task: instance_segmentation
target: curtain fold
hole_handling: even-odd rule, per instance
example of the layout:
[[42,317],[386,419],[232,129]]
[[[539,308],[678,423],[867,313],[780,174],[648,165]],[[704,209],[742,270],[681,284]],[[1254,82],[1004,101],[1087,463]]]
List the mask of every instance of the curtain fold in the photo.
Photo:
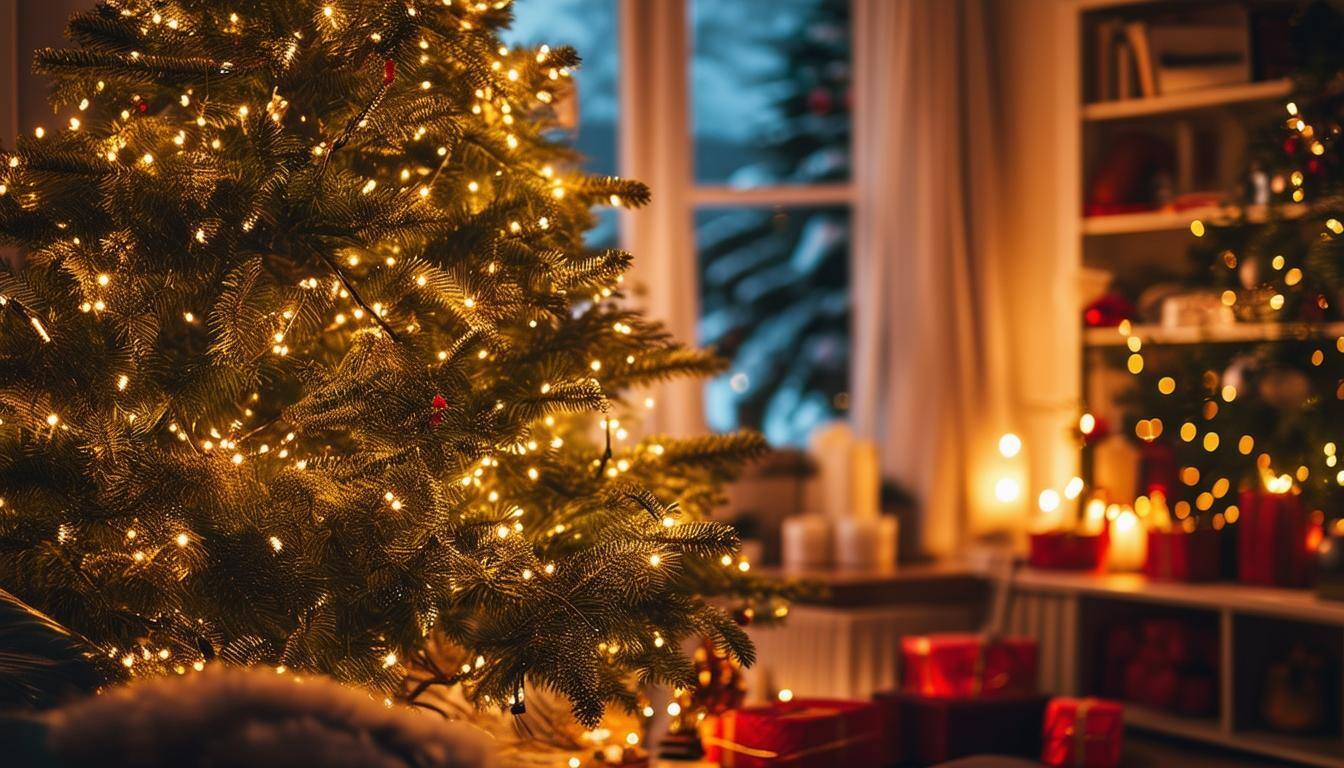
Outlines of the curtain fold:
[[856,0],[855,50],[858,81],[856,143],[864,157],[855,170],[860,200],[853,262],[854,318],[853,424],[857,432],[879,442],[884,476],[911,490],[921,502],[919,520],[911,521],[918,550],[935,555],[951,554],[970,535],[995,527],[1007,527],[1022,507],[995,499],[997,436],[1006,430],[1011,379],[1001,261],[997,240],[998,151],[986,0]]

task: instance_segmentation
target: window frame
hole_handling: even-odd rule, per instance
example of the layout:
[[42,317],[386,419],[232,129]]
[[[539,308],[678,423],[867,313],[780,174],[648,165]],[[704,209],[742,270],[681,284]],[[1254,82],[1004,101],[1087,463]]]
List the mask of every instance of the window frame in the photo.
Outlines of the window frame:
[[[654,191],[652,204],[634,215],[622,215],[621,245],[636,255],[631,275],[645,311],[664,322],[675,336],[687,341],[697,339],[700,296],[694,221],[698,210],[734,207],[770,208],[847,207],[854,230],[866,219],[859,180],[863,166],[862,100],[858,95],[868,93],[862,36],[854,33],[866,15],[865,0],[850,0],[850,41],[853,103],[851,107],[850,172],[847,181],[815,184],[777,184],[748,187],[699,183],[695,178],[690,74],[694,49],[690,22],[691,0],[620,0],[618,25],[621,68],[618,128],[620,174],[646,182]],[[676,382],[659,388],[663,405],[651,420],[657,429],[686,433],[707,431],[700,382]],[[850,247],[851,275],[860,238],[855,230]]]

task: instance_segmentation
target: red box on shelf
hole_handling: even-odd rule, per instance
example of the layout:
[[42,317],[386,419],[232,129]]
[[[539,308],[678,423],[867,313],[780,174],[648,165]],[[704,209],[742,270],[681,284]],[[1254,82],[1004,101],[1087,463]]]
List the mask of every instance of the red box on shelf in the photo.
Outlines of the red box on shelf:
[[903,688],[908,692],[928,697],[954,697],[1035,694],[1038,669],[1037,646],[1035,639],[1021,637],[989,638],[983,635],[964,633],[951,633],[902,637]]
[[1242,491],[1240,498],[1240,521],[1237,526],[1238,579],[1241,583],[1285,587],[1307,587],[1313,583],[1316,548],[1322,536],[1322,527],[1302,505],[1300,496],[1294,493],[1275,493],[1256,488]]
[[887,765],[911,763],[929,765],[978,754],[1008,755],[1035,758],[1041,753],[1042,718],[1048,697],[1041,695],[1007,695],[995,697],[926,697],[906,691],[876,693],[874,697],[882,709],[889,747]]
[[1148,577],[1186,582],[1217,580],[1220,574],[1221,535],[1219,531],[1209,530],[1197,530],[1192,532],[1176,531],[1169,532],[1153,531],[1148,532],[1147,553],[1143,571]]
[[1102,699],[1057,697],[1051,700],[1045,709],[1041,761],[1052,768],[1116,768],[1120,762],[1123,730],[1122,708],[1119,703]]
[[874,703],[842,700],[800,699],[791,702],[729,710],[718,718],[712,735],[705,736],[706,760],[727,768],[761,768],[786,765],[790,768],[823,768],[836,765],[883,765],[887,746],[881,709]]
[[1049,570],[1101,571],[1104,567],[1106,552],[1108,548],[1108,537],[1105,533],[1092,535],[1053,531],[1031,534],[1029,542],[1029,563],[1031,567]]

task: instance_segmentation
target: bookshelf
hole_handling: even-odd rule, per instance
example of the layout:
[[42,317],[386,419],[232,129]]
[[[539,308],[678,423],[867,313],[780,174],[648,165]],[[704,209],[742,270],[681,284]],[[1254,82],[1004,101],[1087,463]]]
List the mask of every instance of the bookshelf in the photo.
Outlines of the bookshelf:
[[[1252,224],[1303,215],[1304,209],[1271,210],[1235,202],[1107,215],[1084,215],[1090,186],[1110,149],[1129,131],[1151,132],[1170,144],[1174,195],[1230,190],[1241,184],[1250,132],[1265,124],[1265,116],[1280,114],[1292,91],[1292,82],[1274,75],[1180,92],[1097,97],[1097,25],[1107,19],[1119,25],[1158,19],[1172,11],[1261,8],[1275,6],[1275,0],[1250,6],[1231,0],[1184,3],[1167,0],[1067,0],[1055,9],[1059,51],[1057,81],[1058,184],[1064,191],[1054,239],[1062,284],[1075,291],[1068,338],[1081,323],[1081,307],[1097,295],[1084,293],[1100,271],[1122,278],[1136,291],[1156,283],[1196,276],[1194,269],[1185,267],[1191,222],[1243,221]],[[1100,693],[1091,677],[1096,675],[1098,631],[1116,613],[1155,611],[1202,613],[1220,629],[1219,707],[1212,717],[1187,717],[1126,704],[1127,727],[1257,754],[1287,764],[1344,767],[1344,721],[1322,735],[1275,733],[1264,724],[1259,708],[1261,676],[1268,661],[1264,637],[1289,637],[1301,627],[1330,638],[1338,658],[1344,658],[1344,603],[1323,602],[1307,591],[1252,588],[1230,583],[1195,585],[1151,581],[1135,575],[1069,574],[1027,571],[1018,579],[1014,629],[1039,637],[1043,654],[1042,684],[1046,691],[1083,695]],[[1183,355],[1198,343],[1243,344],[1318,337],[1332,348],[1344,333],[1344,322],[1312,327],[1298,323],[1240,323],[1212,326],[1173,327],[1137,319],[1124,335],[1117,328],[1080,328],[1068,354],[1077,361],[1079,403],[1111,425],[1125,424],[1118,398],[1133,381],[1124,368],[1128,336],[1134,336],[1155,355]],[[1335,711],[1344,713],[1343,682],[1332,693]]]

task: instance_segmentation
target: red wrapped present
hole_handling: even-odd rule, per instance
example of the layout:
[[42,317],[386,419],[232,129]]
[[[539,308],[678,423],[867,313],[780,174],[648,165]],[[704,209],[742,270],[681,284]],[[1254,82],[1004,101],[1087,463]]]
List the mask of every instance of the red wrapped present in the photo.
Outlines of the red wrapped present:
[[1218,637],[1215,629],[1205,624],[1180,619],[1158,618],[1144,619],[1140,626],[1141,634],[1139,657],[1149,662],[1174,665],[1193,664],[1217,666],[1219,653]]
[[1259,488],[1243,490],[1240,496],[1240,521],[1237,526],[1238,579],[1243,583],[1287,587],[1310,587],[1314,574],[1315,548],[1322,536],[1321,528],[1304,508],[1297,492],[1275,493]]
[[1221,547],[1220,532],[1212,530],[1197,530],[1192,532],[1178,531],[1167,532],[1149,531],[1146,558],[1143,571],[1148,577],[1188,582],[1216,580],[1219,576]]
[[1031,694],[1036,692],[1038,665],[1036,640],[1024,637],[990,638],[966,632],[903,637],[902,642],[903,686],[906,691],[929,697],[958,697],[982,695]]
[[905,691],[876,693],[874,698],[883,707],[884,727],[890,745],[887,762],[876,765],[913,763],[923,765],[937,764],[973,755],[993,754],[1035,758],[1041,751],[1042,717],[1048,697],[1037,695],[1006,695],[994,697],[944,697],[932,698]]
[[1051,570],[1075,570],[1100,572],[1103,568],[1108,544],[1108,536],[1104,533],[1095,535],[1056,531],[1031,534],[1029,542],[1029,564],[1035,568]]
[[791,702],[729,710],[719,717],[712,733],[705,736],[706,760],[727,768],[758,768],[787,765],[791,768],[823,768],[836,765],[882,765],[886,743],[882,730],[882,715],[877,705],[867,702],[812,699],[798,699]]
[[1119,703],[1102,699],[1057,697],[1051,700],[1045,709],[1041,761],[1052,768],[1114,768],[1120,764],[1123,727],[1122,708]]

